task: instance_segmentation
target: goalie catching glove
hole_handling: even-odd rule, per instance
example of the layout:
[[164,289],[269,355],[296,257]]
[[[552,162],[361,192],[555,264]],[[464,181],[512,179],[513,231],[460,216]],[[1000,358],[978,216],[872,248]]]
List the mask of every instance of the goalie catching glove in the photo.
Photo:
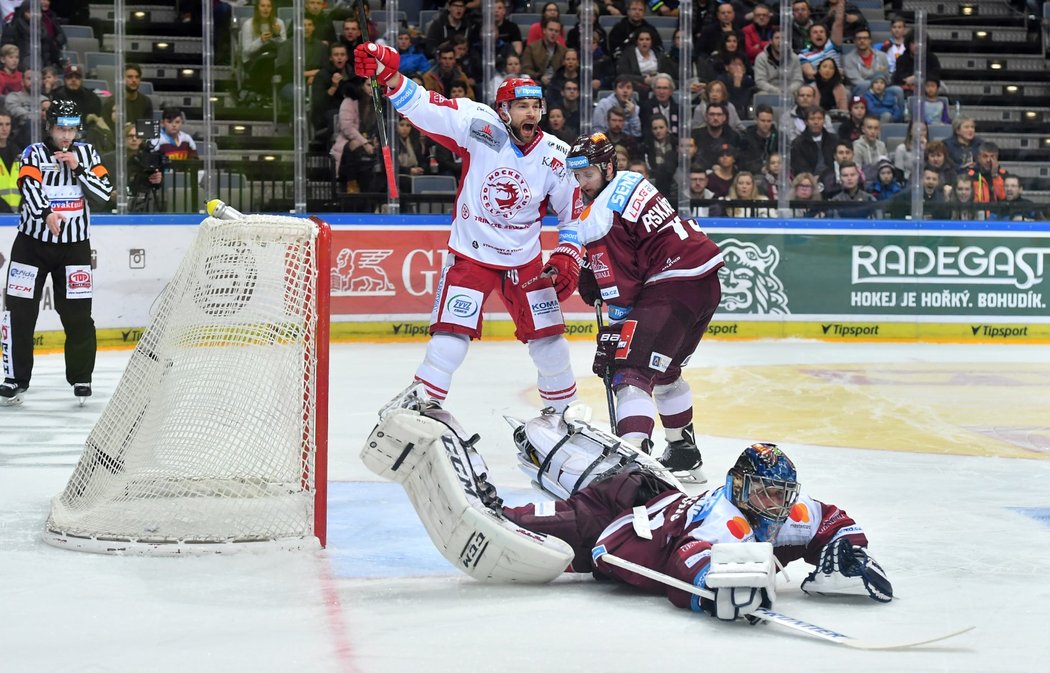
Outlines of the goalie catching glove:
[[851,544],[844,536],[828,544],[823,549],[816,569],[808,575],[801,585],[801,589],[808,594],[831,595],[867,595],[876,601],[886,603],[891,601],[893,597],[892,586],[880,565],[869,556],[865,548]]
[[354,70],[357,75],[363,77],[375,77],[380,84],[385,85],[398,72],[400,64],[400,57],[398,51],[390,47],[373,43],[364,43],[356,47],[354,51]]
[[701,606],[719,620],[732,621],[744,616],[753,625],[762,620],[752,614],[760,608],[771,608],[775,599],[775,565],[772,544],[767,542],[747,542],[743,543],[720,543],[712,546],[710,565],[704,581],[707,587],[715,592],[715,599],[702,599]]

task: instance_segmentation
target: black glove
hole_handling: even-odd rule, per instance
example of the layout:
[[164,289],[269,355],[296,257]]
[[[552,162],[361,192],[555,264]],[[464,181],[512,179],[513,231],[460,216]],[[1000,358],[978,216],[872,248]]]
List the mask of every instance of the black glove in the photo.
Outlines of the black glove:
[[601,300],[600,294],[600,290],[593,272],[589,267],[581,267],[578,283],[578,292],[583,301],[592,307]]
[[870,556],[865,548],[851,544],[847,538],[842,537],[824,547],[817,568],[806,577],[801,586],[803,592],[827,595],[867,595],[874,600],[880,602],[891,602],[893,595],[892,586],[881,566]]
[[600,329],[597,335],[597,346],[591,371],[602,378],[610,371],[614,363],[615,356],[619,343],[622,324],[611,324]]

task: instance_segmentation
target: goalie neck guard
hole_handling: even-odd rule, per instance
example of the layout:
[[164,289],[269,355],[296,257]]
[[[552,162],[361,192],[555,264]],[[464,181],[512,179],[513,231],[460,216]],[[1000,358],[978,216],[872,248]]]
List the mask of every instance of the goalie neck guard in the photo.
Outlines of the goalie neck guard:
[[756,443],[745,449],[727,474],[725,490],[733,502],[747,517],[759,541],[774,541],[783,522],[787,519],[791,506],[797,498],[799,491],[797,472],[793,463],[774,443]]

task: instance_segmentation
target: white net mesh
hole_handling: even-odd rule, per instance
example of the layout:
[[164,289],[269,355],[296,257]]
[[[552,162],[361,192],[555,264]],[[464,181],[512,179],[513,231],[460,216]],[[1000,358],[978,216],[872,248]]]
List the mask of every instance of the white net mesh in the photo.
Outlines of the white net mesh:
[[80,460],[64,492],[53,500],[45,538],[52,543],[94,551],[175,551],[188,546],[301,539],[312,540],[314,516],[315,431],[317,399],[316,223],[289,217],[249,216],[237,221],[204,220],[193,245],[165,292],[111,399],[88,438]]

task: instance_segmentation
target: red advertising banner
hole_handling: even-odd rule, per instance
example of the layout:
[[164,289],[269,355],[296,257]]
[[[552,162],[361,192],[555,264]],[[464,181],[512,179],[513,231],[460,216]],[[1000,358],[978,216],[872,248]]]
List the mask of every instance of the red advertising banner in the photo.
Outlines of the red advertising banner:
[[[388,316],[397,319],[428,320],[440,274],[449,254],[447,247],[449,227],[354,227],[333,230],[332,302],[332,314],[334,320],[372,320]],[[540,237],[545,258],[557,244],[557,229],[544,229]],[[562,305],[565,313],[588,313],[589,308],[575,295]],[[490,296],[484,307],[489,316],[507,313],[498,297]]]

